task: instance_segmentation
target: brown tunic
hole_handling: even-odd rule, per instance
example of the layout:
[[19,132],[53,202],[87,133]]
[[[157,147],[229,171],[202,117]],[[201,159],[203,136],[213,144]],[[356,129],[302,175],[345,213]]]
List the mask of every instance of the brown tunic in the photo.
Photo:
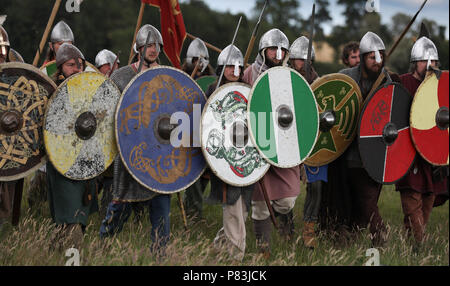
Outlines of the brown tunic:
[[[269,200],[277,200],[283,198],[294,197],[300,195],[300,167],[298,166],[291,168],[279,168],[272,165],[262,179],[255,184],[255,191],[254,189],[252,200],[257,201],[263,201],[264,199],[262,192],[262,184],[264,184],[266,190],[269,198]],[[253,74],[253,64],[244,71],[243,81],[252,86],[256,79]],[[263,67],[262,72],[268,69]]]

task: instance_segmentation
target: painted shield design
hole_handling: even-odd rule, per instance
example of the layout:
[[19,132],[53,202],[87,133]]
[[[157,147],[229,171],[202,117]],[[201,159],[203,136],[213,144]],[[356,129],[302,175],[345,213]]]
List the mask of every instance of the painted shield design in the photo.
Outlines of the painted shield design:
[[[50,77],[52,77],[57,71],[56,61],[54,60],[40,67],[41,72],[42,72]],[[95,66],[90,63],[86,61],[86,67],[85,71],[95,72],[99,72],[99,71]]]
[[311,85],[318,105],[320,125],[318,139],[311,154],[305,161],[308,166],[322,166],[330,163],[344,153],[355,137],[357,129],[359,116],[363,101],[360,89],[357,83],[350,77],[346,75],[337,73],[324,76],[318,79]]
[[293,69],[285,67],[276,67],[268,70],[258,77],[254,84],[250,94],[247,117],[250,124],[250,133],[252,142],[257,148],[261,155],[271,164],[281,168],[290,168],[301,164],[310,154],[316,142],[319,129],[319,116],[317,104],[313,92],[305,79]]
[[431,164],[439,166],[445,166],[449,164],[449,71],[443,71],[437,75],[434,73],[426,78],[422,83],[417,90],[412,103],[410,117],[411,131],[411,135],[416,149],[423,158]]
[[205,96],[198,84],[182,71],[169,67],[162,66],[142,72],[133,79],[125,89],[116,111],[116,136],[120,154],[123,162],[128,171],[140,184],[153,191],[167,194],[174,193],[184,190],[196,181],[202,174],[206,168],[206,163],[200,147],[200,128],[201,112],[206,102]]
[[120,92],[116,85],[108,78],[102,74],[94,72],[82,72],[69,77],[59,86],[49,102],[45,117],[44,130],[45,145],[49,159],[57,171],[68,178],[75,180],[85,180],[93,178],[104,172],[112,163],[117,153],[117,149],[114,134],[114,121],[115,109],[120,97]]
[[31,65],[23,63],[5,63],[0,65],[0,177],[0,181],[6,181],[17,180],[25,177],[36,170],[46,162],[47,158],[45,151],[42,129],[44,115],[48,100],[55,90],[56,86],[50,78],[42,74],[38,69]]
[[409,118],[409,113],[412,101],[412,97],[406,89],[401,85],[397,83],[390,83],[392,84],[382,86],[368,99],[363,108],[359,126],[358,139],[359,137],[359,150],[363,164],[368,173],[375,181],[385,184],[390,184],[394,183],[403,177],[412,165],[416,154],[412,141],[410,133]]
[[217,77],[215,76],[203,76],[197,79],[196,80],[197,84],[198,84],[204,93],[206,93],[208,89],[209,86],[217,80]]
[[202,114],[201,129],[201,139],[202,151],[212,171],[223,181],[230,185],[237,186],[247,186],[256,182],[266,173],[270,166],[260,155],[256,148],[253,146],[248,134],[247,113],[247,108],[248,98],[251,88],[250,86],[242,83],[230,83],[222,86],[213,93],[208,100]]

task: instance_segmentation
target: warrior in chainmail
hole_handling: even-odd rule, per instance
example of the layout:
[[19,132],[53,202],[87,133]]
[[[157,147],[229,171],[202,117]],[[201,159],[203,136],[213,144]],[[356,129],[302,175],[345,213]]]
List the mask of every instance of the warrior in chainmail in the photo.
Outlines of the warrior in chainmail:
[[[58,227],[52,238],[51,247],[56,247],[60,250],[66,249],[71,246],[80,247],[82,242],[84,230],[87,225],[89,215],[97,211],[98,209],[96,190],[96,179],[77,181],[68,178],[59,173],[49,160],[46,166],[46,171],[48,186],[48,198],[50,210],[53,220]],[[59,85],[72,75],[83,72],[86,67],[85,58],[79,49],[72,44],[64,43],[58,50],[56,54],[56,59],[57,71],[54,75],[54,82]]]
[[[373,245],[384,245],[386,237],[386,229],[378,209],[378,201],[382,185],[374,181],[363,167],[357,144],[356,138],[341,157],[329,164],[328,175],[329,184],[323,189],[323,200],[325,204],[322,208],[323,214],[320,219],[322,225],[329,225],[333,228],[337,227],[338,238],[345,240],[352,237],[352,231],[370,226],[370,230]],[[349,76],[356,81],[360,88],[364,101],[368,96],[384,66],[385,56],[385,45],[379,36],[372,32],[367,32],[360,42],[360,64],[352,68],[345,69],[339,72]],[[392,73],[391,77],[393,81],[400,81],[399,76]]]
[[[303,219],[304,225],[302,233],[302,237],[304,245],[309,248],[315,248],[317,245],[317,241],[315,233],[315,225],[317,224],[323,184],[327,182],[327,165],[318,167],[311,167],[304,164],[301,167],[302,180],[307,182],[307,192],[304,205]],[[312,65],[310,65],[311,71],[308,75],[305,70],[305,62],[308,57],[309,39],[304,36],[301,36],[293,42],[290,48],[289,61],[291,67],[297,71],[311,84],[318,78],[318,74],[315,71]],[[289,235],[293,235],[294,231],[294,225],[292,220],[292,216],[288,216],[286,231]],[[313,63],[315,59],[315,52],[312,46],[311,57],[311,63]]]
[[[296,166],[292,168],[280,168],[271,166],[263,178],[256,183],[254,192],[252,198],[252,217],[258,251],[262,253],[267,260],[270,256],[270,245],[272,226],[269,209],[263,195],[263,184],[266,188],[268,198],[273,206],[274,213],[279,219],[282,225],[281,229],[290,230],[293,218],[293,209],[297,198],[300,193],[300,167]],[[289,41],[286,35],[280,29],[271,29],[262,36],[259,43],[259,51],[254,63],[245,70],[243,80],[248,84],[253,85],[258,77],[264,72],[272,67],[281,66],[286,66],[289,59]],[[279,231],[283,238],[288,239],[292,237],[288,231]]]
[[[140,185],[129,173],[118,155],[114,162],[113,188],[112,191],[113,200],[108,206],[106,216],[101,225],[100,230],[100,237],[104,237],[111,236],[121,231],[124,223],[128,220],[132,209],[132,203],[139,202],[146,202],[149,208],[150,216],[150,220],[152,225],[151,234],[151,238],[153,242],[152,249],[156,250],[166,245],[169,239],[170,231],[170,223],[169,219],[170,205],[170,195],[164,194],[158,194]],[[112,74],[111,78],[122,93],[128,84],[137,74],[140,65],[145,70],[159,65],[158,60],[159,54],[163,47],[163,41],[160,32],[154,27],[148,24],[141,27],[136,38],[136,48],[139,53],[139,59],[136,63],[120,68]],[[148,36],[148,42],[146,42]]]
[[59,21],[54,27],[51,33],[46,58],[44,62],[44,65],[51,61],[55,60],[56,54],[59,48],[63,43],[67,43],[74,44],[75,42],[74,35],[69,25],[63,21]]
[[[215,73],[209,62],[209,55],[208,50],[204,42],[201,39],[197,38],[192,41],[188,48],[185,61],[181,68],[183,71],[192,76],[194,80],[202,76],[215,75]],[[207,177],[206,171],[201,177],[185,190],[183,201],[187,216],[196,222],[202,218],[203,200],[203,195],[209,181]],[[197,69],[196,73],[193,76],[194,69]]]
[[[246,246],[246,228],[245,223],[250,207],[251,198],[254,188],[254,184],[244,187],[237,187],[227,184],[221,180],[211,172],[211,193],[208,202],[223,203],[223,226],[218,232],[214,240],[214,246],[219,249],[226,249],[233,258],[239,261],[243,260]],[[221,74],[223,68],[225,69],[221,85],[231,82],[242,82],[244,60],[241,51],[236,47],[230,45],[221,52],[218,58],[217,74]],[[215,148],[212,146],[210,152],[216,152],[218,156],[228,157],[223,148]],[[206,94],[208,98],[215,90],[217,86],[217,81],[210,85]],[[231,53],[228,62],[226,62],[227,56],[231,49]],[[227,112],[233,113],[232,108],[231,110]]]

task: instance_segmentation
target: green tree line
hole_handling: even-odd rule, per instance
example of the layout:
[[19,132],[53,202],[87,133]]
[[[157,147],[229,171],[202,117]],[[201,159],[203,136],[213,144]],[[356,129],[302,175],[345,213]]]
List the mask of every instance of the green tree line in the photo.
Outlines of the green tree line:
[[[68,13],[65,8],[66,1],[63,0],[55,21],[64,20],[70,25],[75,35],[75,43],[84,54],[87,60],[93,63],[97,52],[105,48],[116,52],[121,51],[120,60],[122,65],[127,64],[140,5],[140,0],[84,0],[78,13]],[[344,66],[340,63],[340,54],[343,45],[349,41],[357,41],[369,30],[378,34],[383,40],[388,50],[393,44],[413,15],[399,13],[393,16],[389,24],[382,23],[380,13],[367,13],[364,8],[365,1],[345,0],[338,0],[337,4],[344,8],[345,25],[334,26],[328,36],[324,34],[323,25],[331,21],[329,0],[316,0],[315,41],[328,42],[335,50],[334,63],[320,63],[320,57],[316,59],[316,69],[320,75],[336,72]],[[251,15],[237,14],[216,11],[201,0],[191,0],[180,4],[187,32],[200,38],[222,49],[230,43],[239,18],[244,16],[235,44],[245,53],[252,32],[265,0],[257,0]],[[2,0],[0,7],[0,15],[7,14],[7,19],[4,25],[9,34],[11,46],[22,54],[26,62],[32,63],[55,0]],[[298,11],[302,8],[300,0],[271,0],[268,6],[259,30],[258,37],[250,61],[254,59],[257,53],[259,37],[266,31],[274,27],[281,29],[288,37],[291,43],[298,37],[302,35],[308,36],[310,28],[310,18],[302,18]],[[402,41],[388,62],[388,66],[393,72],[404,73],[408,71],[410,50],[419,33],[421,23],[416,22]],[[438,47],[442,69],[449,69],[449,42],[445,35],[446,26],[441,26],[432,19],[424,20],[430,32],[430,37]],[[146,6],[142,24],[149,23],[160,29],[160,17],[158,8]],[[181,55],[183,59],[191,39],[186,38]],[[218,53],[210,50],[211,64],[215,65]],[[161,62],[168,65],[169,61],[163,55]],[[45,57],[46,47],[40,61],[41,65]]]

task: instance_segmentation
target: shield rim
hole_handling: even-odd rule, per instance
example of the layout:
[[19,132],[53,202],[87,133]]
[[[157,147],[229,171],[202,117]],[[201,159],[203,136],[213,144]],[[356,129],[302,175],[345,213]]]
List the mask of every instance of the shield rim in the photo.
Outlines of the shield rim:
[[[414,165],[417,158],[417,151],[407,170],[401,177],[394,181],[390,182],[384,182],[374,178],[371,173],[367,169],[363,159],[362,158],[360,150],[360,133],[362,117],[368,105],[374,96],[382,89],[386,88],[390,85],[394,85],[395,87],[399,87],[403,89],[409,94],[410,94],[408,90],[400,83],[396,82],[392,82],[388,84],[384,83],[379,86],[364,102],[363,108],[360,113],[359,120],[358,119],[357,137],[358,151],[361,158],[361,161],[363,166],[370,178],[374,180],[374,181],[383,185],[391,185],[395,184],[401,180],[406,177],[409,172]],[[409,129],[411,130],[411,125],[409,125]],[[412,102],[411,105],[412,107]]]
[[249,128],[249,133],[253,144],[260,154],[262,158],[263,158],[271,165],[280,168],[286,169],[295,167],[300,165],[305,162],[305,161],[309,156],[314,148],[315,144],[317,143],[320,120],[319,119],[320,114],[319,114],[317,101],[315,98],[314,93],[311,88],[306,79],[298,72],[296,70],[289,67],[281,66],[276,66],[278,67],[273,67],[260,74],[253,84],[249,96],[247,108],[247,122],[251,124],[250,117],[250,104],[253,97],[254,90],[261,79],[267,74],[271,71],[282,69],[286,69],[293,72],[297,75],[302,78],[307,85],[313,96],[315,103],[317,115],[317,125],[315,138],[314,143],[311,148],[308,152],[304,159],[297,164],[287,165],[283,165],[274,162],[267,158],[264,153],[260,150],[258,145],[256,143],[253,132],[252,128]]
[[[49,108],[48,107],[54,99],[54,96],[62,87],[64,85],[70,80],[75,77],[79,76],[81,74],[89,73],[94,75],[99,76],[99,75],[105,78],[105,81],[109,81],[117,90],[120,95],[120,90],[117,86],[110,78],[106,76],[101,73],[99,73],[91,71],[84,71],[79,73],[78,73],[71,76],[63,81],[57,88],[54,92],[50,99],[49,99],[44,117],[43,129],[43,133],[44,141],[46,141],[45,138],[45,131],[44,127],[46,124],[47,120],[47,116]],[[62,175],[67,178],[76,181],[83,181],[92,179],[97,177],[102,174],[114,163],[114,159],[117,155],[116,153],[110,163],[106,167],[106,164],[104,170],[96,175],[81,179],[77,178],[71,178],[60,172],[53,162],[50,155],[48,155],[48,159],[52,164],[57,171]],[[45,144],[46,153],[49,154],[47,150],[47,144]],[[115,122],[114,120],[114,124],[115,126]]]
[[[209,155],[204,147],[203,140],[203,120],[206,115],[206,111],[212,102],[215,96],[220,92],[225,89],[235,86],[247,87],[251,92],[251,86],[245,83],[239,82],[231,82],[221,86],[212,93],[209,97],[202,112],[200,128],[200,132],[201,136],[200,140],[202,152],[208,165],[213,173],[221,180],[225,183],[232,186],[239,187],[245,187],[254,184],[260,180],[266,174],[269,169],[271,165],[267,163],[267,167],[259,178],[254,181],[248,183],[242,184],[237,184],[226,179],[222,178],[218,171],[213,166],[209,160]],[[258,153],[259,155],[259,150]]]
[[[13,68],[29,70],[34,72],[47,81],[54,89],[53,93],[50,96],[48,100],[50,100],[57,88],[56,84],[53,81],[49,76],[42,72],[36,67],[32,65],[26,63],[16,62],[7,62],[0,64],[0,71],[4,69]],[[44,145],[45,154],[41,159],[39,163],[38,163],[33,167],[19,174],[14,175],[10,176],[6,176],[0,177],[0,181],[4,181],[6,182],[18,180],[26,177],[36,171],[44,165],[45,165],[48,160],[47,149],[46,151],[45,145],[44,138],[42,138],[42,142]],[[48,104],[48,101],[45,109],[43,121],[42,130],[43,132],[43,128],[45,121],[45,115]]]
[[146,189],[161,194],[175,194],[185,190],[195,183],[203,174],[207,167],[205,163],[205,165],[200,173],[196,179],[189,184],[182,188],[170,192],[158,190],[154,188],[151,188],[142,182],[135,176],[133,172],[130,171],[127,164],[123,157],[118,139],[117,120],[119,112],[124,96],[128,90],[132,85],[136,79],[140,77],[143,74],[152,70],[161,69],[168,69],[176,71],[185,75],[195,83],[201,92],[206,103],[206,97],[203,91],[196,81],[191,78],[187,73],[179,69],[170,66],[158,65],[159,66],[152,67],[141,72],[135,75],[126,86],[123,91],[116,107],[115,116],[114,130],[116,142],[118,153],[126,170],[132,177],[136,181],[142,186]]
[[[417,102],[417,98],[416,95],[417,95],[419,91],[423,86],[426,81],[427,80],[433,77],[433,76],[437,78],[436,74],[432,71],[431,73],[427,75],[425,79],[422,82],[417,89],[412,101],[410,112],[410,126],[412,126],[413,117],[413,107],[416,102]],[[418,148],[415,139],[412,132],[412,128],[410,128],[410,132],[413,144],[414,147],[418,154],[427,162],[435,166],[449,166],[449,163],[445,164],[436,164],[435,162],[431,162],[428,158],[423,155],[422,150]],[[450,71],[446,70],[442,70],[442,73],[446,72],[447,74]],[[450,161],[448,158],[448,162]]]
[[[56,63],[56,60],[51,60],[53,61],[50,61],[45,64],[44,64],[39,68],[40,72],[44,73],[45,75],[44,70],[45,68],[50,65]],[[101,73],[94,65],[87,61],[85,61],[86,65],[87,66],[88,66],[94,69],[94,71],[89,71],[90,72],[94,72]]]
[[[349,76],[341,73],[335,73],[331,74],[325,75],[316,80],[311,84],[311,88],[314,92],[318,88],[332,80],[341,80],[345,82],[350,84],[356,91],[359,102],[359,113],[356,119],[359,119],[362,111],[362,108],[364,104],[364,100],[359,86],[356,81]],[[342,150],[339,154],[332,157],[332,158],[320,163],[315,162],[311,161],[309,156],[304,162],[309,166],[316,167],[327,165],[338,159],[349,147],[356,137],[357,133],[356,129],[349,143]],[[322,133],[319,127],[318,139]]]

